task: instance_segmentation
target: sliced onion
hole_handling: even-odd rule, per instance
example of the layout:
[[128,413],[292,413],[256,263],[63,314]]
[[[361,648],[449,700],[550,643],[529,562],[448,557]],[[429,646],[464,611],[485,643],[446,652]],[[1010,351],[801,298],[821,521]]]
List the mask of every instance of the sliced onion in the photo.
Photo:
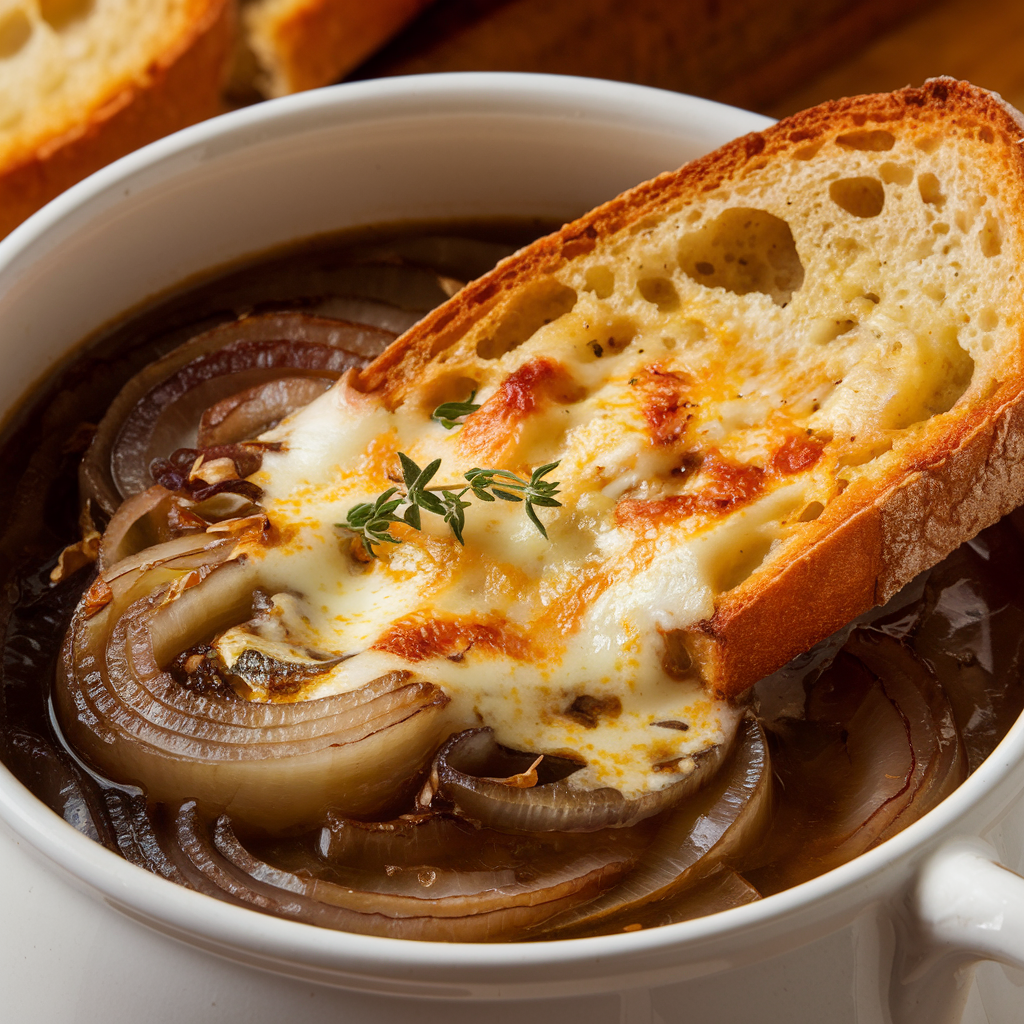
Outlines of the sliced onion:
[[83,500],[91,499],[110,516],[122,499],[145,490],[153,482],[149,475],[149,462],[176,449],[195,446],[200,419],[207,408],[232,395],[281,377],[303,376],[333,380],[350,367],[364,365],[394,339],[395,334],[374,327],[291,312],[246,317],[206,331],[146,367],[123,387],[101,422],[79,471]]
[[[134,554],[172,538],[172,532],[168,524],[168,516],[175,496],[164,487],[156,485],[122,503],[107,525],[100,543],[97,565],[101,571]],[[191,532],[200,532],[206,525],[195,524]]]
[[901,830],[933,808],[966,778],[966,758],[949,702],[931,674],[909,648],[883,633],[860,629],[852,635],[845,649],[878,677],[886,696],[899,713],[912,757],[900,790],[866,817],[852,839],[859,854],[862,844],[874,845]]
[[639,865],[618,886],[585,906],[555,918],[545,930],[545,937],[567,937],[631,924],[638,909],[654,901],[676,896],[727,860],[749,852],[764,831],[770,814],[772,781],[766,739],[762,728],[752,717],[743,721],[732,760],[708,787],[670,812]]
[[207,408],[200,418],[197,436],[197,446],[202,448],[242,441],[264,432],[296,410],[310,403],[330,386],[330,382],[317,378],[295,377],[282,377],[232,395]]
[[613,924],[597,928],[597,933],[635,931],[672,924],[707,916],[758,901],[763,897],[758,890],[740,874],[728,868],[720,867],[673,897],[649,903],[628,912]]
[[494,779],[499,775],[509,776],[527,770],[535,755],[510,755],[498,746],[490,729],[467,730],[452,737],[438,753],[432,773],[440,795],[452,802],[461,814],[491,828],[521,831],[592,832],[607,828],[625,828],[660,813],[696,791],[714,777],[728,749],[724,743],[697,754],[693,770],[682,779],[659,790],[647,791],[631,798],[612,788],[585,790],[575,787],[565,778],[528,788],[512,787]]
[[[527,839],[478,830],[444,817],[428,816],[415,821],[399,821],[376,826],[380,839],[388,848],[374,865],[350,863],[334,855],[328,862],[314,857],[281,865],[271,843],[263,854],[251,843],[243,842],[225,817],[210,826],[190,803],[179,814],[176,839],[181,867],[198,889],[292,918],[349,931],[395,937],[447,941],[489,941],[512,938],[611,886],[634,864],[650,837],[650,829],[614,830],[599,836],[546,836]],[[468,846],[479,852],[454,869],[431,858],[413,864],[403,843],[410,831],[424,837],[414,844],[419,851],[440,851],[452,839],[464,854]],[[286,860],[297,861],[294,842],[284,848]],[[392,828],[390,844],[381,830]]]
[[913,635],[913,647],[939,681],[952,707],[965,747],[971,772],[976,769],[1018,717],[1021,691],[1020,665],[1024,664],[1024,607],[1020,599],[1020,582],[1024,568],[1024,544],[1020,541],[1024,519],[1019,509],[997,525],[986,530],[954,552],[928,575],[926,591],[928,612]]
[[409,795],[448,729],[446,696],[434,685],[410,680],[407,673],[392,673],[356,691],[322,699],[285,704],[261,704],[192,692],[164,669],[179,653],[251,614],[256,576],[249,562],[229,559],[235,539],[219,540],[200,550],[197,538],[185,537],[119,563],[101,576],[107,599],[97,611],[87,600],[75,614],[64,645],[54,696],[59,719],[71,743],[104,774],[118,782],[143,787],[152,801],[177,802],[192,796],[205,808],[227,812],[240,821],[277,830],[317,822],[332,808],[353,815],[377,814]]
[[906,645],[883,630],[863,626],[854,631],[833,663],[807,691],[805,720],[776,722],[772,727],[778,734],[776,767],[787,796],[761,857],[765,866],[749,874],[761,891],[772,892],[798,883],[851,860],[913,822],[943,799],[966,775],[966,758],[950,704],[929,670]]

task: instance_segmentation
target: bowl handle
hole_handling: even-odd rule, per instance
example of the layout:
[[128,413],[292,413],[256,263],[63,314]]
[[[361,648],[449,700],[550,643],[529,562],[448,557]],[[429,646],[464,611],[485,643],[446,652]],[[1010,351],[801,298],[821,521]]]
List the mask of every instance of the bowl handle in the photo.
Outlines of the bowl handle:
[[929,857],[921,867],[910,895],[909,912],[903,919],[890,993],[893,1024],[936,1024],[959,1021],[970,990],[974,964],[984,959],[1024,969],[1024,878],[1000,864],[995,850],[981,839],[950,840]]

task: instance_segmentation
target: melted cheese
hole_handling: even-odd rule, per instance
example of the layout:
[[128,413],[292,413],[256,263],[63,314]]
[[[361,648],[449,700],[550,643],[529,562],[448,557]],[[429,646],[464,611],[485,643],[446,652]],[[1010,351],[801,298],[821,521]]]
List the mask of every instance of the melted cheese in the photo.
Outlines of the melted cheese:
[[[255,476],[278,542],[248,552],[260,561],[261,586],[276,596],[270,614],[227,633],[219,642],[220,657],[229,669],[250,646],[281,661],[309,665],[309,652],[342,659],[296,691],[277,696],[253,689],[250,699],[311,699],[359,687],[389,670],[406,669],[440,686],[451,697],[452,730],[487,723],[505,746],[541,753],[573,753],[588,765],[572,779],[579,787],[612,786],[628,794],[663,787],[692,769],[696,752],[732,740],[739,711],[707,694],[694,674],[666,669],[666,636],[712,616],[716,596],[742,579],[784,535],[816,487],[814,471],[823,446],[809,443],[806,423],[831,371],[827,366],[805,379],[731,344],[728,332],[718,331],[715,374],[701,370],[707,350],[676,351],[663,340],[681,332],[670,316],[654,318],[619,351],[580,361],[591,328],[585,309],[561,317],[504,358],[478,396],[481,408],[450,432],[411,404],[392,411],[342,382],[264,439],[283,442]],[[353,558],[351,534],[339,527],[350,509],[400,482],[398,452],[423,465],[438,457],[443,465],[433,483],[461,490],[465,472],[478,464],[511,469],[526,477],[537,464],[558,461],[561,508],[539,510],[550,539],[537,532],[518,504],[473,502],[460,546],[440,518],[423,513],[423,530],[394,525],[400,545],[381,544],[376,559]],[[796,443],[796,464],[778,472],[772,459]],[[598,713],[578,713],[585,696]]]
[[[487,723],[505,746],[541,753],[575,753],[588,763],[572,780],[582,786],[612,785],[628,793],[665,786],[692,768],[691,755],[733,736],[739,712],[708,695],[678,653],[680,632],[713,616],[717,598],[772,563],[837,496],[879,480],[933,418],[986,387],[999,367],[987,332],[996,322],[981,291],[958,294],[957,303],[921,298],[953,290],[958,275],[946,272],[950,247],[921,249],[932,214],[917,187],[887,185],[884,217],[852,216],[831,199],[830,180],[814,165],[779,161],[746,185],[741,198],[723,190],[633,226],[507,296],[423,369],[420,380],[383,400],[340,383],[265,438],[283,443],[252,479],[263,489],[275,543],[250,549],[266,590],[277,596],[271,612],[221,638],[221,658],[229,667],[250,644],[275,657],[340,659],[296,692],[249,694],[254,699],[308,699],[357,687],[386,671],[403,668],[440,686],[451,697],[452,730]],[[395,525],[401,545],[382,544],[377,559],[353,558],[352,536],[338,527],[352,507],[400,483],[398,452],[421,464],[442,460],[435,484],[462,489],[465,472],[476,466],[511,470],[526,478],[536,466],[556,462],[562,507],[539,510],[550,538],[541,537],[517,504],[472,502],[461,547],[440,519],[424,513],[422,531]],[[481,407],[452,431],[431,420],[432,406],[466,398],[474,387]],[[866,174],[891,153],[843,154]]]
[[[266,438],[284,443],[252,479],[261,486],[277,543],[253,549],[264,589],[276,595],[271,614],[228,633],[218,642],[221,658],[229,668],[249,646],[279,660],[307,665],[310,650],[344,659],[283,700],[310,699],[355,688],[392,669],[409,669],[443,688],[451,698],[453,729],[488,724],[505,746],[541,753],[572,753],[588,763],[572,780],[579,786],[612,786],[628,793],[660,788],[692,769],[691,755],[732,738],[739,711],[707,694],[695,676],[666,670],[666,635],[708,618],[738,559],[745,564],[777,540],[782,520],[805,501],[804,486],[763,469],[792,420],[768,429],[755,409],[760,439],[751,440],[751,423],[720,405],[716,415],[678,416],[681,398],[672,389],[695,378],[692,369],[660,352],[655,361],[634,341],[630,355],[588,367],[572,403],[544,398],[562,375],[562,363],[524,351],[499,384],[482,392],[483,407],[451,432],[412,407],[391,411],[342,382]],[[559,460],[560,509],[539,509],[550,539],[536,531],[519,504],[474,502],[468,511],[462,547],[439,518],[424,513],[421,532],[397,524],[398,545],[380,544],[376,560],[353,558],[351,533],[338,528],[350,508],[396,485],[400,450],[420,464],[443,460],[435,484],[461,488],[464,473],[478,462],[482,451],[524,476],[542,462]],[[738,432],[764,456],[744,482],[715,475],[714,454],[689,479],[675,482],[683,448],[701,446],[713,427],[723,442]],[[623,523],[617,513],[624,504],[655,506],[668,494],[701,496],[710,486],[718,497],[689,515]],[[573,330],[556,333],[549,327],[545,347],[549,353],[574,344]],[[652,373],[669,382],[666,399],[637,384]],[[515,380],[528,381],[533,400],[509,397]],[[600,713],[579,714],[577,700],[589,697]],[[694,390],[694,409],[714,406]],[[253,699],[276,699],[263,691],[248,694]]]

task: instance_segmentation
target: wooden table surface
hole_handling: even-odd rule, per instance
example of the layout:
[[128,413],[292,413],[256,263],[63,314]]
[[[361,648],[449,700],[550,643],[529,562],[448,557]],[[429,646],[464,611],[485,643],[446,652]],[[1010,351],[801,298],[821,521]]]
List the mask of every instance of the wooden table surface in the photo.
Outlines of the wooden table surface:
[[348,77],[360,78],[455,70],[515,70],[584,75],[636,82],[697,94],[780,117],[831,97],[898,88],[942,73],[964,78],[1001,93],[1017,106],[1024,107],[1024,0],[614,0],[437,0],[393,41]]
[[1024,110],[1024,0],[947,0],[935,3],[905,23],[882,34],[861,51],[847,58],[762,110],[778,118],[830,98],[875,91],[889,91],[943,73],[995,91],[1017,107]]

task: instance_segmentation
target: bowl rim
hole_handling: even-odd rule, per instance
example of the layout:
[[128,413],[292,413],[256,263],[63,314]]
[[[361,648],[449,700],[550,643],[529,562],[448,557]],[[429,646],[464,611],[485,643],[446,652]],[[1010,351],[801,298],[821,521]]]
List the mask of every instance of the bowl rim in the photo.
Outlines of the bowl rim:
[[[599,963],[662,951],[702,958],[711,939],[751,946],[759,934],[818,908],[821,915],[839,901],[861,905],[877,887],[874,883],[894,865],[915,863],[970,817],[983,801],[999,814],[1024,786],[1020,764],[1024,746],[1024,722],[1021,718],[982,765],[938,807],[878,847],[825,874],[760,901],[703,918],[631,933],[529,943],[434,943],[334,931],[265,915],[194,892],[131,864],[73,828],[30,793],[4,766],[0,764],[0,819],[54,865],[133,918],[187,940],[203,938],[215,942],[214,951],[319,965],[329,972],[383,978],[455,979],[513,971],[600,972]],[[340,113],[363,120],[420,110],[436,113],[439,101],[454,104],[455,112],[499,111],[520,116],[588,117],[618,123],[639,105],[647,114],[710,124],[724,121],[752,131],[771,123],[769,119],[707,100],[631,84],[553,75],[477,72],[404,77],[346,84],[266,102],[201,123],[128,155],[72,187],[0,241],[0,278],[60,241],[72,216],[87,213],[103,196],[122,191],[145,172],[172,165],[186,154],[212,159],[278,132],[285,135],[323,126],[323,117]]]

